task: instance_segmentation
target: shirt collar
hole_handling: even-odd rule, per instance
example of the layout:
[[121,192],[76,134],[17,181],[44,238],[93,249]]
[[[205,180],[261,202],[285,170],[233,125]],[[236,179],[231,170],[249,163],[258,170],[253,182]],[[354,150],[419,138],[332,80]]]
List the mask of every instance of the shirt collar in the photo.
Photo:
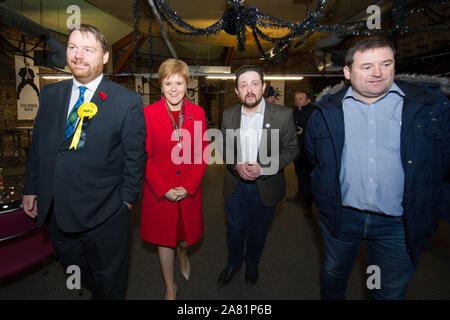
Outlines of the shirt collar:
[[[263,98],[260,105],[259,110],[256,111],[252,114],[258,113],[264,115],[265,107],[265,99]],[[241,109],[241,113],[245,115],[246,115],[244,111],[244,108],[242,104]]]
[[[405,97],[405,93],[393,82],[391,86],[383,97],[376,101],[378,101],[382,99],[386,96],[392,93],[395,93],[401,96],[401,97]],[[349,86],[344,97],[343,96],[342,102],[348,98],[352,98],[356,100],[361,101],[361,100],[355,97],[353,91],[352,86]]]
[[103,77],[103,73],[96,78],[87,84],[82,84],[74,78],[73,79],[73,89],[75,90],[82,86],[86,87],[89,90],[93,92],[95,92]]
[[395,83],[394,81],[389,91],[390,92],[394,92],[400,95],[400,96],[405,97],[405,94]]

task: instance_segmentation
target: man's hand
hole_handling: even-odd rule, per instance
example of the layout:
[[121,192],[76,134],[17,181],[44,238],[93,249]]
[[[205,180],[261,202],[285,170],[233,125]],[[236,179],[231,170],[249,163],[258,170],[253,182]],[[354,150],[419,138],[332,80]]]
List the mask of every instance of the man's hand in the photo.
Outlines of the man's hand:
[[127,202],[125,200],[124,202],[127,206],[129,210],[130,211],[131,211],[133,206]]
[[252,163],[248,163],[249,170],[250,172],[250,176],[254,178],[255,179],[259,178],[262,174],[262,169],[260,164],[256,162]]
[[37,216],[37,196],[35,195],[24,195],[22,200],[24,212],[29,216],[32,218],[36,218]]
[[261,167],[259,163],[252,163],[246,162],[244,163],[240,163],[236,165],[236,169],[238,172],[239,176],[245,180],[253,181],[258,178],[261,174]]
[[297,135],[301,135],[303,131],[303,128],[299,126],[297,126],[298,132],[297,130]]

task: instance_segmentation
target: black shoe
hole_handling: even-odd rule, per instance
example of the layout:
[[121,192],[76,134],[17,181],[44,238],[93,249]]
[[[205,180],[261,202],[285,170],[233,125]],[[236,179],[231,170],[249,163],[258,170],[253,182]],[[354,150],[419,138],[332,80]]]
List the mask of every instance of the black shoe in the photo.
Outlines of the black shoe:
[[313,216],[312,208],[308,206],[307,205],[304,209],[304,216],[308,218],[312,218]]
[[287,201],[293,203],[300,203],[301,201],[300,197],[296,194],[292,196],[286,198]]
[[239,269],[232,269],[231,267],[227,266],[226,266],[220,274],[219,276],[218,283],[219,286],[222,287],[231,281],[234,275]]
[[246,285],[250,287],[255,285],[258,279],[258,271],[257,267],[247,267],[246,270],[245,275]]

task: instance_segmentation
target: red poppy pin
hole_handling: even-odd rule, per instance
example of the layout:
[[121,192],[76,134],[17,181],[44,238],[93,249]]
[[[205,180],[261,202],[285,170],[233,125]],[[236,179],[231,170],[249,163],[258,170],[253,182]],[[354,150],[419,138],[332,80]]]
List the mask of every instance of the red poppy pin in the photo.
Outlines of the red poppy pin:
[[99,97],[103,100],[104,100],[109,96],[103,92],[99,92]]

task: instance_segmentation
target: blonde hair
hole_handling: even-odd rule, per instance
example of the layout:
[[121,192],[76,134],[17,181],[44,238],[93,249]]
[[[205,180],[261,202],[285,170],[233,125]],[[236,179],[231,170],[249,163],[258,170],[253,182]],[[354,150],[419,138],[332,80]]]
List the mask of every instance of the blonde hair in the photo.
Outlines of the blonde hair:
[[165,60],[160,66],[158,70],[159,85],[161,86],[163,80],[172,75],[177,74],[181,75],[185,80],[187,85],[189,81],[189,69],[186,63],[180,60],[174,59],[175,58],[172,58]]

